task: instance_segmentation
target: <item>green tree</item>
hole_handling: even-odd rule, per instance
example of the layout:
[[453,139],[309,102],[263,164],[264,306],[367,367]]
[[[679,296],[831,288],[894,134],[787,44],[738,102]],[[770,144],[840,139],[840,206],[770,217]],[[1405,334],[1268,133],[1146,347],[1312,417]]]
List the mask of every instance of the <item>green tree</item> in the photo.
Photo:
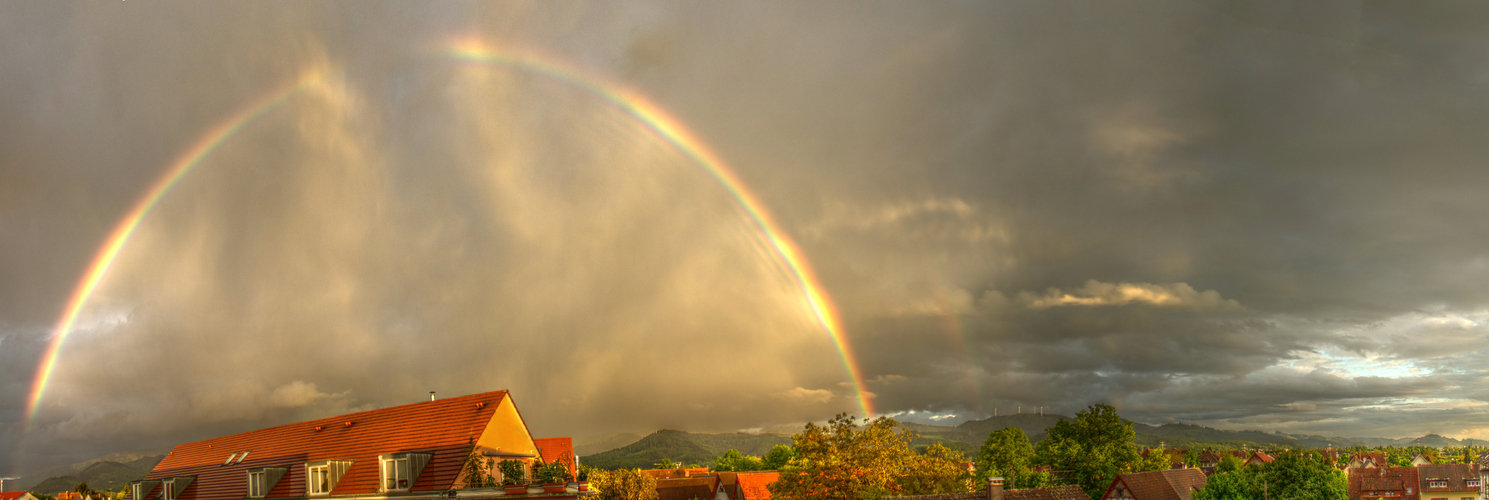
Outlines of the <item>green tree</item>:
[[1191,500],[1253,500],[1261,497],[1260,488],[1252,484],[1252,477],[1238,470],[1228,472],[1212,474],[1207,480],[1206,485],[1201,489],[1193,493]]
[[786,466],[795,455],[794,449],[787,445],[775,445],[765,456],[762,461],[762,470],[778,470]]
[[822,427],[809,422],[802,433],[792,436],[796,457],[781,468],[780,479],[768,486],[772,496],[784,500],[868,500],[923,491],[954,491],[967,484],[965,472],[959,466],[966,458],[942,446],[933,446],[924,455],[910,451],[909,443],[918,435],[889,418],[865,420],[861,427],[855,418],[840,413]]
[[723,454],[716,458],[711,471],[718,472],[743,472],[765,470],[761,459],[757,457],[744,455],[737,450],[731,448]]
[[682,465],[679,463],[674,463],[669,459],[664,457],[657,465],[657,469],[672,469],[680,467]]
[[1195,468],[1200,467],[1200,453],[1193,449],[1188,449],[1184,455],[1184,462],[1188,467]]
[[1142,459],[1133,444],[1135,434],[1130,421],[1121,418],[1112,406],[1102,404],[1092,406],[1078,413],[1074,420],[1061,420],[1048,430],[1048,437],[1039,443],[1035,453],[1041,462],[1051,465],[1055,470],[1070,471],[1070,481],[1084,490],[1093,498],[1098,498],[1118,474],[1137,470]]
[[592,479],[592,485],[599,493],[600,500],[657,500],[656,481],[653,477],[636,469],[623,469],[613,471],[597,472]]
[[491,459],[484,458],[477,449],[473,438],[470,438],[465,450],[466,456],[463,462],[460,475],[465,481],[465,488],[481,488],[495,485],[490,473],[493,463]]
[[73,491],[81,495],[87,496],[92,493],[91,488],[84,482],[80,482],[75,486]]
[[1223,455],[1216,467],[1216,473],[1225,473],[1238,471],[1243,468],[1243,462],[1237,457],[1228,453]]
[[1146,456],[1141,456],[1141,460],[1136,467],[1136,471],[1157,471],[1170,469],[1172,466],[1170,456],[1166,450],[1159,448],[1148,449]]
[[986,482],[986,478],[1000,476],[1005,478],[1005,487],[1018,489],[1034,487],[1029,484],[1037,481],[1030,471],[1030,464],[1034,457],[1034,449],[1024,431],[1017,427],[1010,426],[990,433],[979,451],[976,461],[976,478],[980,484]]

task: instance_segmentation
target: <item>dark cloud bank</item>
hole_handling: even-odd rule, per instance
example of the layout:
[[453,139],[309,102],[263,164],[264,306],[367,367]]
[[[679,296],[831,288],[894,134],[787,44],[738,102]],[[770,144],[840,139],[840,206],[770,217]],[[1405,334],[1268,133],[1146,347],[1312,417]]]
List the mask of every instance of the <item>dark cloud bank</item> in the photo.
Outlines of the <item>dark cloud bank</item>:
[[[668,108],[729,161],[799,244],[835,300],[879,411],[969,419],[1022,406],[1068,414],[1095,402],[1113,403],[1134,420],[1347,435],[1484,437],[1489,313],[1489,171],[1481,132],[1489,123],[1489,13],[1476,3],[1412,5],[1345,2],[626,4],[559,3],[395,4],[166,4],[136,2],[7,4],[0,14],[0,447],[0,472],[22,473],[115,451],[150,448],[307,418],[416,401],[431,388],[451,395],[509,387],[540,435],[566,435],[676,427],[712,431],[787,426],[857,408],[836,352],[724,188],[599,95],[540,73],[459,63],[444,52],[457,37],[540,51],[644,93]],[[55,320],[105,236],[173,160],[224,117],[312,70],[325,78],[241,130],[173,189],[133,236],[70,337],[37,420],[23,430],[29,390]]]

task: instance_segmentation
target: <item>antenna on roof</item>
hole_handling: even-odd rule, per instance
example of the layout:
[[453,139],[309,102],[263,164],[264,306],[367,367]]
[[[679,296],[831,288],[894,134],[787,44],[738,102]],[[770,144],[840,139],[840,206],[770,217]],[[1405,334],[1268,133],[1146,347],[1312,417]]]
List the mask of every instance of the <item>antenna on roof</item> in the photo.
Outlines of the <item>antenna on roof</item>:
[[435,401],[435,396],[436,392],[434,391],[430,391],[429,396],[430,394],[430,401]]

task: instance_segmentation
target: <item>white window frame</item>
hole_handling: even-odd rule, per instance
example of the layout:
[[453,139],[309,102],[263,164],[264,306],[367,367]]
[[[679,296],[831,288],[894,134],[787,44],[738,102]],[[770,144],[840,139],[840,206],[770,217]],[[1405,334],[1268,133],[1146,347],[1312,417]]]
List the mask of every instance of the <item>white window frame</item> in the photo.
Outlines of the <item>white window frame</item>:
[[267,474],[266,471],[260,470],[261,471],[248,472],[248,498],[264,498],[268,492],[264,491]]
[[162,500],[176,500],[175,483],[175,479],[172,479],[162,481]]
[[1447,480],[1429,480],[1429,487],[1434,488],[1443,488],[1447,487]]
[[412,485],[412,478],[404,476],[412,476],[410,460],[407,455],[380,458],[380,485],[383,491],[409,491]]
[[143,500],[142,495],[148,492],[142,492],[143,487],[143,483],[135,483],[131,485],[132,500]]
[[[317,465],[315,466],[307,466],[307,494],[314,496],[329,495],[331,487],[330,474],[330,469],[329,465]],[[318,483],[316,479],[323,479]],[[317,486],[323,487],[323,490]]]
[[1466,486],[1472,488],[1476,488],[1480,486],[1480,478],[1467,478],[1466,481]]

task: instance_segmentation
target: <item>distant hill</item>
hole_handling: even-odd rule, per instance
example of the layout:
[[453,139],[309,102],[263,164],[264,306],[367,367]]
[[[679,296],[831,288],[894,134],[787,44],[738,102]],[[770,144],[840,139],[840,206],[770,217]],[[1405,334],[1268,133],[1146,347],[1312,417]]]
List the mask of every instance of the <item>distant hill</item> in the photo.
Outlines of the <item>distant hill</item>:
[[664,458],[687,464],[712,465],[714,458],[731,449],[739,450],[742,454],[762,456],[777,444],[791,445],[791,436],[776,434],[696,434],[673,430],[660,430],[633,443],[619,448],[587,456],[581,455],[580,463],[603,469],[638,468],[651,468]]
[[142,478],[164,458],[165,454],[148,455],[144,452],[115,454],[55,469],[46,473],[24,477],[17,481],[17,488],[47,495],[73,490],[78,483],[87,483],[91,489],[98,491],[115,492],[120,490],[129,482]]
[[592,455],[626,446],[635,443],[640,440],[643,436],[631,433],[612,434],[591,436],[578,436],[573,438],[574,452],[580,456]]
[[1046,434],[1046,430],[1062,420],[1070,420],[1070,418],[1062,415],[1016,414],[1012,415],[995,416],[984,419],[964,422],[954,428],[964,431],[980,447],[982,443],[986,441],[987,436],[993,432],[1011,426],[1021,428],[1033,443],[1042,440]]

